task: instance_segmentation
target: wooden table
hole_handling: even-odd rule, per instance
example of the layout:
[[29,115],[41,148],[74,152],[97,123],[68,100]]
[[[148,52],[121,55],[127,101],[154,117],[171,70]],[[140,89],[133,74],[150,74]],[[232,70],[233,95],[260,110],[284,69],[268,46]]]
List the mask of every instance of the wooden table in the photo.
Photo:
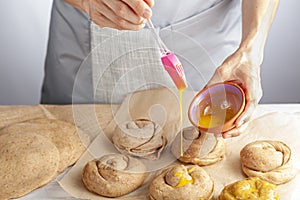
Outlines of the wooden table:
[[[113,113],[117,110],[118,106],[116,105],[80,105],[48,106],[42,106],[39,105],[35,106],[0,106],[0,119],[6,114],[11,112],[13,116],[8,116],[8,120],[0,120],[0,127],[11,122],[17,122],[16,118],[20,113],[13,111],[20,108],[24,109],[28,111],[31,110],[39,117],[43,116],[50,117],[54,117],[58,119],[67,121],[72,123],[76,123],[76,117],[73,111],[77,112],[81,111],[83,107],[92,110],[94,109],[99,123],[102,128],[105,128],[110,121],[111,121],[113,117]],[[60,199],[75,199],[62,189],[58,183],[58,182],[70,168],[47,185],[34,191],[27,195],[19,199],[25,200],[38,199],[47,199],[51,200]],[[300,104],[262,104],[257,108],[259,115],[274,112],[297,113],[300,113]],[[21,114],[24,115],[23,121],[31,117],[21,112]],[[86,113],[88,118],[89,113],[90,112]],[[299,134],[300,132],[300,123],[299,125]]]

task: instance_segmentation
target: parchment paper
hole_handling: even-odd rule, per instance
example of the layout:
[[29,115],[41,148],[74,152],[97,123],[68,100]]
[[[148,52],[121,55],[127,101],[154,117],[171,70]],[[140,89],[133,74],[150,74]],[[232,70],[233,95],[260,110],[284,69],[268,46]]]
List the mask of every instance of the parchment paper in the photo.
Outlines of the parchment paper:
[[96,104],[78,104],[74,105],[40,105],[39,107],[43,110],[46,117],[52,119],[56,119],[65,121],[76,125],[78,133],[84,145],[88,147],[98,134],[101,127],[106,127],[110,122],[112,118],[112,115],[119,105],[112,105],[110,110],[106,109],[108,105]]
[[[179,126],[178,99],[176,92],[168,90],[155,90],[148,92],[139,92],[127,97],[115,115],[113,120],[102,133],[98,135],[89,147],[88,150],[64,177],[59,182],[64,189],[74,197],[84,199],[109,199],[94,194],[86,190],[81,180],[81,175],[84,165],[89,161],[100,156],[117,151],[109,140],[117,123],[136,117],[151,117],[152,120],[156,120],[163,125],[164,129],[171,131],[167,133],[169,140],[178,130]],[[224,186],[228,184],[246,177],[241,170],[241,165],[239,157],[239,152],[246,144],[259,139],[280,140],[284,142],[290,146],[299,160],[300,152],[300,140],[298,139],[300,131],[300,113],[287,114],[278,112],[268,113],[258,109],[254,114],[253,120],[248,123],[247,127],[241,136],[230,139],[226,139],[226,158],[222,161],[213,165],[204,167],[214,180],[216,185],[215,198],[217,197]],[[115,199],[148,199],[148,184],[158,171],[167,166],[177,162],[170,152],[167,148],[158,162],[152,162],[144,161],[149,171],[149,175],[143,186],[137,190],[125,196]],[[283,185],[277,186],[282,200],[293,200],[300,199],[300,193],[296,190],[300,188],[300,178],[299,174],[291,181]],[[184,126],[190,126],[187,116],[187,109],[190,101],[193,96],[193,92],[184,92],[183,99]],[[299,168],[299,161],[297,165]]]

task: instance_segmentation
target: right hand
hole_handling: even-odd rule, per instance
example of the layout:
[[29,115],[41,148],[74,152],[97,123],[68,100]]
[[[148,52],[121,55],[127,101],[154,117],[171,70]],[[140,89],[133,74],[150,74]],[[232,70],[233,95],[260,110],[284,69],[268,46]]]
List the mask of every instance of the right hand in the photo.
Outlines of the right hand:
[[92,21],[101,27],[108,27],[117,29],[122,30],[137,30],[142,29],[145,25],[145,19],[151,17],[152,13],[151,6],[152,8],[154,4],[154,0],[64,0],[68,3],[82,10],[87,13],[90,17]]
[[[255,62],[248,49],[240,48],[231,55],[225,59],[221,66],[216,69],[215,73],[210,80],[207,85],[215,84],[215,83],[227,81],[235,82],[240,85],[243,89],[245,93],[246,103],[245,108],[242,113],[239,117],[235,122],[235,128],[229,131],[222,134],[222,137],[225,138],[234,137],[240,135],[246,127],[247,123],[251,118],[253,113],[259,102],[261,98],[263,93],[261,84],[260,71],[260,66]],[[258,56],[257,53],[255,58]]]

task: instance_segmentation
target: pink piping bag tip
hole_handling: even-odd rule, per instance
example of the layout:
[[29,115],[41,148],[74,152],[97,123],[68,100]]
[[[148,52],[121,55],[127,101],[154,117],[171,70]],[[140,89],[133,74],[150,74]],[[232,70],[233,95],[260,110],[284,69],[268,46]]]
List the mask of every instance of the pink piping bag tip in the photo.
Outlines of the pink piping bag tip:
[[147,24],[151,30],[157,42],[162,54],[161,60],[163,65],[165,69],[169,74],[178,89],[181,90],[187,88],[187,85],[185,76],[183,68],[179,60],[174,53],[170,52],[160,38],[158,34],[155,30],[154,26],[151,20],[147,18]]
[[165,69],[168,73],[172,79],[178,89],[181,90],[187,88],[187,85],[185,76],[184,71],[182,65],[179,60],[174,53],[170,52],[168,52],[168,53],[161,57],[161,60],[163,65]]

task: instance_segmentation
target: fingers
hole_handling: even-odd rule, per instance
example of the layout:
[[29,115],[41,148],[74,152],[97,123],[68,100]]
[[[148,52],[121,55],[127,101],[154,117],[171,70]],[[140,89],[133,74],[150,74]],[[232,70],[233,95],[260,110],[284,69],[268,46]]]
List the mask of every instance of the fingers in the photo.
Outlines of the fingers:
[[241,130],[240,132],[239,128],[235,128],[231,130],[222,134],[222,136],[224,139],[228,138],[235,137],[239,136],[241,134]]
[[90,16],[93,22],[95,23],[101,27],[108,27],[117,29],[121,29],[122,28],[118,26],[118,25],[114,23],[105,16],[103,15],[99,12],[95,11],[96,10],[94,6],[93,8],[90,9],[91,13]]
[[254,101],[251,102],[247,105],[246,106],[244,111],[241,115],[236,121],[236,126],[239,127],[243,124],[249,121],[250,120],[253,113],[256,107],[256,105]]
[[238,136],[242,133],[242,131],[241,127],[236,127],[226,132],[222,133],[214,133],[214,135],[216,138],[223,137],[224,139]]
[[223,137],[225,139],[233,137],[236,137],[240,135],[241,133],[242,135],[242,130],[238,127],[232,129],[231,130],[224,133],[214,133],[214,135],[216,138]]
[[141,15],[137,15],[131,7],[122,1],[118,0],[103,0],[103,2],[110,11],[111,13],[110,19],[116,23],[120,22],[121,23],[125,23],[119,20],[127,21],[129,23],[136,24],[134,25],[139,25],[143,23],[144,19]]
[[[144,22],[144,18],[143,18],[139,16],[126,4],[122,1],[118,0],[103,0],[101,1],[93,1],[93,3],[90,10],[92,11],[90,16],[93,21],[101,27],[108,27],[115,28],[121,30],[138,30],[144,27],[145,26]],[[143,4],[145,4],[149,7],[146,3]]]
[[232,76],[232,71],[227,72],[228,70],[227,64],[225,63],[224,63],[216,69],[215,72],[211,78],[208,82],[207,84],[208,86],[214,84],[226,81],[229,81],[236,80],[234,76]]
[[144,0],[148,5],[148,6],[152,8],[154,5],[154,0]]
[[150,18],[152,15],[152,11],[148,4],[145,1],[141,0],[121,0],[125,3],[139,16],[145,18]]
[[232,129],[231,130],[226,132],[222,134],[222,137],[226,139],[227,138],[236,137],[243,133],[247,127],[247,125],[249,124],[245,123],[239,127],[236,127]]
[[256,106],[256,104],[253,100],[252,102],[248,103],[248,106],[247,104],[245,110],[242,114],[237,120],[235,124],[236,124],[235,128],[234,128],[231,130],[222,134],[222,137],[225,138],[235,137],[238,136],[244,132],[247,126],[249,121],[250,121],[252,115],[255,110]]

